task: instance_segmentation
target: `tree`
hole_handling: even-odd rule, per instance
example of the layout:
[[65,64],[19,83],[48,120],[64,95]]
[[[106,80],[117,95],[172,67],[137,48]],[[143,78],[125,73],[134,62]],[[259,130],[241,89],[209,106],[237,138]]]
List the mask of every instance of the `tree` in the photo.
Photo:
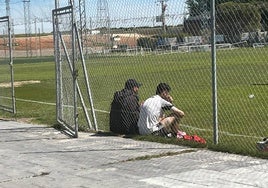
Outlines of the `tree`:
[[268,2],[262,1],[264,2],[259,2],[255,4],[259,9],[261,15],[261,19],[262,29],[264,31],[268,31]]
[[[189,15],[190,16],[198,16],[204,13],[203,12],[203,11],[207,11],[210,12],[210,6],[211,0],[186,0],[186,4],[188,9]],[[261,2],[265,2],[265,0],[215,0],[215,6],[217,6],[221,4],[229,2],[240,3],[252,3],[259,4]]]
[[210,10],[210,0],[186,0],[186,2],[190,18],[191,17],[199,16],[203,14],[205,13],[203,12],[209,12]]
[[[203,15],[211,11],[211,0],[186,0],[186,3],[188,10],[189,17],[193,17]],[[259,7],[261,12],[265,10],[264,15],[262,15],[262,19],[265,20],[265,18],[268,19],[268,16],[266,12],[268,8],[267,6],[268,6],[267,0],[215,0],[215,5],[216,7],[221,4],[229,2],[238,3],[251,3]]]
[[[210,12],[211,8],[211,0],[186,0],[186,4],[188,9],[189,16],[199,16],[203,14],[205,13],[203,12]],[[238,2],[243,3],[253,1],[255,0],[215,0],[215,6],[216,6],[223,3],[230,2]]]
[[188,18],[184,20],[184,32],[188,33],[195,36],[198,35],[203,35],[207,31],[209,27],[210,7],[210,0],[187,0],[186,3],[188,7],[189,14]]
[[223,3],[217,6],[217,11],[216,9],[217,14],[216,19],[217,28],[217,33],[224,34],[227,39],[227,42],[235,42],[240,41],[241,37],[241,34],[245,32],[255,32],[261,29],[261,15],[259,11],[258,7],[250,3],[242,3],[226,2],[228,3]]

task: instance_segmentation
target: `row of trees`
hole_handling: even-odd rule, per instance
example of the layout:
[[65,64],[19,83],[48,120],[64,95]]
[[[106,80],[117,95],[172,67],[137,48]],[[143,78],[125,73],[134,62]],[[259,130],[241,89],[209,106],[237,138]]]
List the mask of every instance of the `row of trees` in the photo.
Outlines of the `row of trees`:
[[[268,31],[268,2],[265,0],[215,0],[216,10],[216,30],[217,34],[221,34],[225,36],[226,42],[236,42],[241,40],[241,34],[247,32]],[[211,4],[211,0],[188,0],[186,1],[188,8],[189,14],[188,18],[184,22],[184,31],[192,35],[209,35],[210,17]]]

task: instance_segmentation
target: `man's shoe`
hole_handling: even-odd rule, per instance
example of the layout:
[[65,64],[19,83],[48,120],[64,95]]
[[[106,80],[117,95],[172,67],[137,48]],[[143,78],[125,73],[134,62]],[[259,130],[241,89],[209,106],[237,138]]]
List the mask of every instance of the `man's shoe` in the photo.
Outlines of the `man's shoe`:
[[263,151],[268,151],[268,138],[265,138],[261,141],[257,142],[257,146],[258,150]]

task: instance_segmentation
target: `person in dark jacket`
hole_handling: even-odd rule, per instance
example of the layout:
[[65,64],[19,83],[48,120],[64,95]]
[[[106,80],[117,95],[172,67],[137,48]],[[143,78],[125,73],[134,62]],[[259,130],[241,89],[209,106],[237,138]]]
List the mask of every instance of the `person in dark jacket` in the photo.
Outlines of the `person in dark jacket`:
[[120,91],[116,91],[114,94],[113,100],[111,104],[110,119],[110,131],[114,133],[121,134],[125,134],[130,135],[139,134],[137,124],[139,117],[140,107],[138,93],[139,87],[142,85],[139,83],[134,79],[128,79],[125,83],[125,88]]

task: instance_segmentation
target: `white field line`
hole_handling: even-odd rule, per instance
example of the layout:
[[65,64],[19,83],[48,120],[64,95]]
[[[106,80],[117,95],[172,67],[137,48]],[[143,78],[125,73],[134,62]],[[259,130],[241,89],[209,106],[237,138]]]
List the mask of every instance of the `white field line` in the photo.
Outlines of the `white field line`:
[[[48,105],[56,106],[56,103],[51,103],[39,101],[29,100],[24,99],[16,98],[16,101],[26,102],[33,103],[41,104]],[[95,111],[105,113],[110,113],[110,112],[102,110],[95,109]],[[11,98],[10,97],[6,97],[0,96],[0,98],[3,98],[11,100]],[[67,105],[64,106],[68,107]],[[68,106],[70,107],[72,107],[72,106]]]
[[[234,134],[229,132],[223,131],[219,131],[220,134],[222,134],[235,137],[253,138],[259,139],[262,137],[258,136],[253,136],[238,134]],[[29,100],[16,98],[17,101],[26,102],[42,104],[56,106],[56,103],[51,103],[39,101]],[[211,129],[204,129],[188,125],[182,124],[180,126],[196,130],[208,132],[213,132],[213,130]],[[95,109],[95,111],[104,113],[108,113],[109,114],[110,112],[103,110]],[[0,98],[4,98],[12,100],[11,99],[10,97],[6,97],[0,96]],[[72,107],[71,105],[70,107]]]
[[[234,134],[229,132],[223,131],[219,131],[220,134],[222,134],[230,136],[238,137],[251,138],[255,138],[259,139],[262,137],[258,136],[253,136],[238,134]],[[181,124],[180,126],[196,130],[207,132],[213,132],[213,130],[211,129],[204,129],[188,125],[185,125]]]
[[16,101],[28,102],[33,103],[43,104],[47,105],[51,105],[56,106],[56,104],[55,103],[51,103],[39,101],[29,100],[16,98]]

